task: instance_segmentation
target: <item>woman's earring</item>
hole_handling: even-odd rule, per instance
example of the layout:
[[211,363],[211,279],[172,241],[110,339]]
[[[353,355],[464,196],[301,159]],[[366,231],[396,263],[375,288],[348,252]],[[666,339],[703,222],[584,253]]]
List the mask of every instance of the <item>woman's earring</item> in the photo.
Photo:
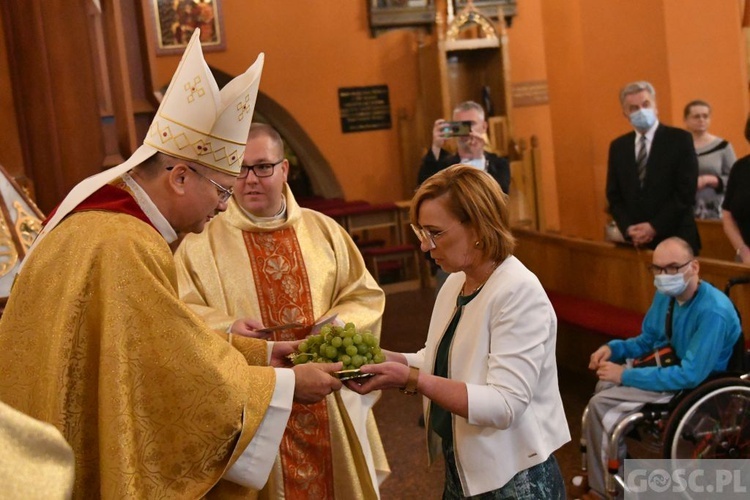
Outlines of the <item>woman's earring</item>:
[[474,245],[475,248],[479,248],[480,244],[480,241],[476,241]]

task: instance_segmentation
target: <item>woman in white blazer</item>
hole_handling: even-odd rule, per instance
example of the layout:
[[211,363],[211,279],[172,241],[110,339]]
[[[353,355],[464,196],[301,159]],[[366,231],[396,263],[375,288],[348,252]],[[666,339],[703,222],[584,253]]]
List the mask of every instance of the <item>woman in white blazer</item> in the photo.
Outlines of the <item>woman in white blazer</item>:
[[515,241],[509,229],[509,216],[504,194],[489,175],[473,167],[460,165],[438,172],[422,184],[412,200],[411,219],[423,251],[429,251],[436,263],[450,274],[436,300],[424,349],[412,354],[388,352],[386,363],[362,366],[362,371],[376,375],[347,385],[358,392],[400,387],[405,393],[422,393],[430,459],[440,444],[446,460],[446,479],[443,498],[483,498],[564,499],[564,482],[553,453],[570,439],[558,386],[555,355],[556,335],[556,315],[538,279],[512,253]]

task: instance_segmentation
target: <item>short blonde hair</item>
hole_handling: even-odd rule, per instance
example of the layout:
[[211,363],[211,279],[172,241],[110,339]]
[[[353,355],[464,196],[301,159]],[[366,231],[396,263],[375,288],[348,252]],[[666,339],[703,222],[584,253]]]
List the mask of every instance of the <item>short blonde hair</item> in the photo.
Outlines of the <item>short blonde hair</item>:
[[413,224],[418,225],[418,214],[423,201],[447,196],[447,208],[457,219],[475,229],[479,238],[479,247],[485,256],[497,262],[501,262],[513,252],[515,245],[515,240],[510,229],[509,214],[506,197],[496,180],[487,173],[470,166],[458,164],[443,170],[430,177],[419,187],[412,200],[410,210],[410,218]]

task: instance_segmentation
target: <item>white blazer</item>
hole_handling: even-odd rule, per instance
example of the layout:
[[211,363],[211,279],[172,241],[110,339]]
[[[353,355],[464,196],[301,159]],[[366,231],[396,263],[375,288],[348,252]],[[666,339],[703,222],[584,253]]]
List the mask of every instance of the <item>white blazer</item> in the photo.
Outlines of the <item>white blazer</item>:
[[[493,273],[477,296],[465,306],[455,333],[449,357],[449,378],[465,382],[468,390],[468,419],[452,414],[455,457],[464,495],[470,496],[500,488],[517,473],[547,460],[551,453],[571,439],[559,391],[555,355],[557,322],[554,311],[538,279],[515,257],[509,256]],[[450,275],[438,294],[432,315],[425,347],[417,353],[406,355],[408,363],[428,373],[433,372],[437,348],[456,308],[456,300],[466,277],[460,272]],[[429,399],[423,398],[424,410],[430,450],[434,450],[439,437],[429,428]]]

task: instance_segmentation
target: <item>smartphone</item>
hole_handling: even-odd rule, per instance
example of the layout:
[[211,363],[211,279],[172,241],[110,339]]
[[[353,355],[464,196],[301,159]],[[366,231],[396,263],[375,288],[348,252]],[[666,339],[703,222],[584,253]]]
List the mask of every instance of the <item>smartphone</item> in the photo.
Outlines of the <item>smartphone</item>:
[[442,132],[445,138],[446,137],[467,136],[471,134],[472,122],[470,121],[451,121],[445,123],[442,128]]
[[343,370],[335,372],[334,371],[334,375],[342,381],[354,379],[370,377],[374,375],[373,373],[362,373],[360,369],[350,369],[348,370]]

